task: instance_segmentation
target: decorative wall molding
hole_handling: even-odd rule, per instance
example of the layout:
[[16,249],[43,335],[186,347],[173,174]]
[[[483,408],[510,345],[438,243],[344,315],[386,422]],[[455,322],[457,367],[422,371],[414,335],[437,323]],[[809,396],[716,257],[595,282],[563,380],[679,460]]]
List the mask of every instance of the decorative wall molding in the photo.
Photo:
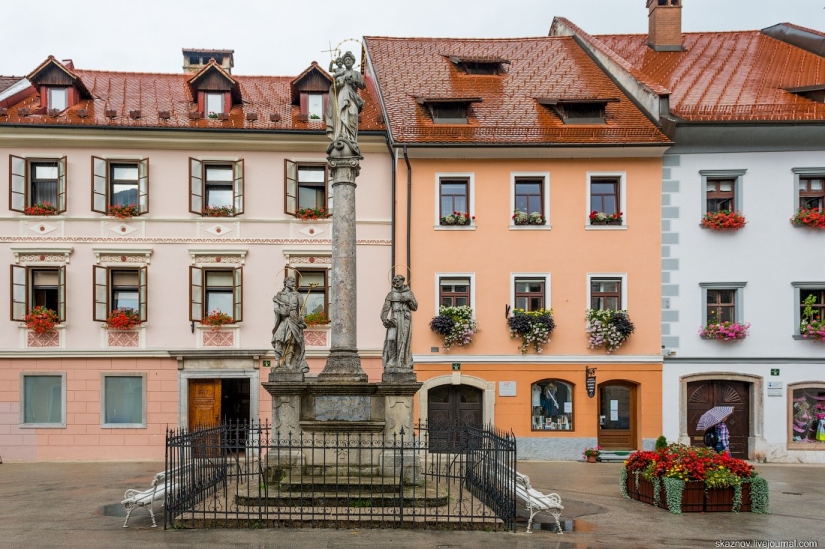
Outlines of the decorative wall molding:
[[60,347],[60,335],[58,331],[55,331],[39,334],[32,331],[27,331],[27,348],[39,348]]
[[[15,236],[0,236],[0,243],[40,243],[44,244],[61,242],[77,244],[112,243],[123,243],[124,239],[112,237],[41,237]],[[259,244],[292,245],[332,245],[331,239],[260,238],[243,238],[241,239],[222,239],[221,242],[225,244]],[[178,238],[164,237],[158,238],[136,237],[128,240],[130,242],[148,244],[213,244],[216,240],[205,238]],[[367,246],[391,246],[391,239],[361,239],[356,241],[356,245]]]
[[123,347],[132,348],[140,348],[140,332],[136,330],[107,330],[107,345],[111,348]]
[[214,249],[189,249],[191,264],[223,264],[244,265],[246,255],[249,251],[245,249]]
[[93,248],[97,264],[108,263],[124,263],[150,264],[150,260],[153,248]]
[[73,250],[73,247],[24,246],[11,246],[11,250],[15,257],[15,263],[19,264],[24,263],[41,263],[45,262],[54,263],[69,264],[69,257]]

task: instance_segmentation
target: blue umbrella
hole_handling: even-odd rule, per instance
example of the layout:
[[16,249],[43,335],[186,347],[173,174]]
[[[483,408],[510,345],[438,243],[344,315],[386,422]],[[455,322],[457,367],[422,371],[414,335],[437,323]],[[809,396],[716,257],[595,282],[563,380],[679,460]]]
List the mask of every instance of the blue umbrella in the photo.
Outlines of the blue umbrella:
[[710,409],[702,415],[697,425],[697,430],[702,431],[706,430],[725,420],[729,416],[733,413],[734,409],[732,406],[717,406]]

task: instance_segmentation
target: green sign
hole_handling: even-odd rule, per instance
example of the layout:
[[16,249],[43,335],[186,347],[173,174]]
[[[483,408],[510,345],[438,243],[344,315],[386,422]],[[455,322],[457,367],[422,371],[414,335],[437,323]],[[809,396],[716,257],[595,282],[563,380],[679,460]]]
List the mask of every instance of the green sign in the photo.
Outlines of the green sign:
[[452,370],[460,370],[461,368],[461,364],[459,363],[452,363]]
[[263,362],[263,366],[266,367],[270,367],[271,362],[269,361],[271,360],[264,360]]
[[780,370],[777,368],[770,370],[770,375],[773,376],[779,376],[780,374]]

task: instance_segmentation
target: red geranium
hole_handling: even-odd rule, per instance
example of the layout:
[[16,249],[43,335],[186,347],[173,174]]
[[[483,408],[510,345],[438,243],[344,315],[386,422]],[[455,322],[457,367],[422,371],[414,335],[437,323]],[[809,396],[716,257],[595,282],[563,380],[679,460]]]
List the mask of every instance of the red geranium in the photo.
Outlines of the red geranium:
[[794,216],[790,220],[794,225],[817,229],[825,229],[825,213],[822,209],[816,208],[809,209],[798,209]]
[[113,205],[108,207],[107,215],[121,219],[125,219],[133,217],[138,215],[138,210],[136,205],[132,204],[128,205]]
[[127,330],[139,326],[141,322],[139,314],[133,308],[121,308],[110,311],[106,323],[108,328],[120,330]]
[[42,306],[36,306],[25,316],[25,320],[27,328],[33,330],[36,334],[52,333],[58,320],[57,312]]
[[718,212],[707,212],[703,218],[701,223],[702,227],[717,231],[735,231],[744,227],[746,223],[744,216],[737,211],[722,210]]

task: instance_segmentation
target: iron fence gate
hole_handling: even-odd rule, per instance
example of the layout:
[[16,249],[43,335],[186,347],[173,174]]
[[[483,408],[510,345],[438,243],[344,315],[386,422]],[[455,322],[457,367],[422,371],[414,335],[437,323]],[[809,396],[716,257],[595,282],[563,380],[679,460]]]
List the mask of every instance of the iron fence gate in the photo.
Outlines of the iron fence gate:
[[515,526],[515,501],[516,437],[488,427],[418,425],[409,433],[401,431],[392,435],[345,432],[296,435],[274,431],[268,423],[229,423],[199,430],[168,430],[166,444],[166,488],[164,527],[352,527],[439,528],[513,530]]

